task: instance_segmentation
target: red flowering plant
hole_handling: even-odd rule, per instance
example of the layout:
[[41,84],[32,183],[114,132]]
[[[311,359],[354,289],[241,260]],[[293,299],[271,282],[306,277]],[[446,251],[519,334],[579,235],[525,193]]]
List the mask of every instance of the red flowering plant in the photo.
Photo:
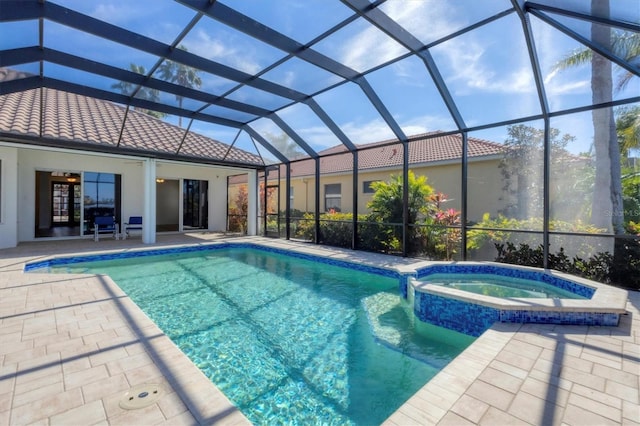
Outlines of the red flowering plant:
[[441,205],[449,200],[445,194],[438,192],[430,196],[430,201],[434,204],[433,223],[435,227],[434,233],[438,236],[435,243],[435,248],[444,255],[445,260],[452,260],[454,255],[457,253],[461,240],[460,215],[460,211],[452,208],[442,210]]

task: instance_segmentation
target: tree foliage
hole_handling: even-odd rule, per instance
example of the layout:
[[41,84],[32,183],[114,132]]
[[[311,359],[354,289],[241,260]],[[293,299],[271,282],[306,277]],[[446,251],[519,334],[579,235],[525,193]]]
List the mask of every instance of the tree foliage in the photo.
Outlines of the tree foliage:
[[615,112],[616,118],[616,130],[618,137],[618,142],[620,146],[621,155],[626,158],[631,150],[635,150],[640,149],[640,106],[636,106],[630,107],[626,106],[617,108]]
[[[372,182],[371,187],[374,191],[371,201],[366,205],[372,212],[372,217],[388,223],[403,223],[403,177],[400,175],[391,175],[389,182],[381,181]],[[427,184],[427,177],[423,175],[416,177],[413,171],[408,171],[408,185],[409,189],[408,206],[409,214],[408,221],[410,224],[417,223],[419,218],[428,214],[430,207],[429,198],[433,192],[433,188]]]
[[302,157],[305,154],[300,148],[286,133],[282,132],[281,134],[277,135],[267,132],[266,131],[265,137],[271,144],[277,150],[288,159],[294,159]]
[[243,184],[238,187],[238,191],[234,198],[230,203],[228,213],[228,221],[227,230],[231,232],[240,232],[245,235],[247,229],[248,199],[247,184]]
[[[112,85],[111,88],[115,89],[127,96],[134,96],[139,99],[142,99],[154,102],[158,102],[160,97],[158,90],[142,86],[138,86],[132,83],[125,81],[121,81]],[[134,107],[135,110],[160,119],[166,117],[166,114],[161,112],[142,108]],[[130,70],[141,75],[147,75],[147,71],[143,66],[130,63]]]
[[[619,57],[630,63],[637,63],[640,59],[640,33],[615,29],[610,32],[610,46],[612,51]],[[568,53],[554,65],[554,70],[560,70],[590,64],[594,57],[594,52],[586,46],[574,50]],[[616,84],[616,90],[620,90],[624,89],[634,76],[629,70],[618,68],[618,74]]]
[[[595,178],[591,214],[591,220],[596,226],[610,228],[616,234],[624,234],[624,215],[620,163],[620,154],[612,108],[600,108],[592,110],[592,117],[594,133],[595,167]],[[587,64],[591,64],[591,87],[593,104],[605,104],[612,101],[614,88],[612,73],[612,62],[585,47],[571,52],[555,64],[555,71]],[[604,25],[593,23],[591,27],[591,40],[596,44],[631,63],[637,61],[640,56],[640,34],[632,32],[614,29]],[[610,10],[609,0],[591,0],[591,13],[597,16],[608,17]],[[621,90],[633,77],[628,70],[622,70],[619,75],[616,89]]]
[[[536,217],[542,217],[543,201],[544,137],[544,130],[523,124],[509,126],[507,130],[508,136],[504,143],[506,149],[499,166],[503,182],[503,197],[504,207],[500,210],[501,214],[521,220]],[[567,145],[575,140],[574,136],[562,133],[557,129],[551,128],[549,132],[550,146],[550,182],[555,185],[550,190],[550,207],[556,216],[565,216],[565,218],[579,218],[589,212],[588,194],[593,190],[593,176],[590,172],[591,164],[588,158],[571,154],[566,150]]]
[[[188,88],[200,88],[202,84],[202,81],[199,75],[199,70],[189,66],[167,59],[166,59],[158,69],[160,78],[166,81]],[[180,108],[182,108],[184,97],[177,93],[175,97]],[[177,47],[182,50],[187,51],[187,47],[180,45]],[[182,127],[182,117],[179,117],[179,126]]]

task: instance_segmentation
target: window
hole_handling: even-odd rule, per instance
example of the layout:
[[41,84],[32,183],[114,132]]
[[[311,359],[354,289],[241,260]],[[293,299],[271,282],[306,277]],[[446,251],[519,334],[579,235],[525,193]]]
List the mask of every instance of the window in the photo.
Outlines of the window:
[[380,181],[376,180],[373,180],[371,181],[363,181],[363,188],[362,192],[365,194],[375,193],[373,192],[375,192],[371,186],[373,183],[378,182]]
[[341,212],[341,184],[328,184],[324,186],[325,190],[325,211],[329,211],[332,210],[337,212]]

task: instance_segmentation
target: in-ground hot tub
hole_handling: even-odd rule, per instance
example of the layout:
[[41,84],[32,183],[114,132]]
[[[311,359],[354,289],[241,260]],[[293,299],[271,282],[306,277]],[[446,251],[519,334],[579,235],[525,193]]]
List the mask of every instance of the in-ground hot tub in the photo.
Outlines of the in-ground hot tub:
[[[626,311],[627,291],[618,288],[554,271],[488,262],[433,262],[416,270],[415,277],[408,280],[406,288],[402,290],[414,304],[414,312],[421,320],[478,337],[495,322],[564,324],[571,325],[617,326],[619,319]],[[479,283],[477,278],[496,277],[495,283]]]

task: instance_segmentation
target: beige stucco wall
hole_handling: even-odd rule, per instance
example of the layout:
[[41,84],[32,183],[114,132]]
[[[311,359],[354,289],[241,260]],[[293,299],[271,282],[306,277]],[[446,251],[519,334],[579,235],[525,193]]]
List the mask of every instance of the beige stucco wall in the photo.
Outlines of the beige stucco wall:
[[[495,215],[501,207],[501,178],[497,159],[484,161],[473,161],[469,163],[468,172],[468,220],[476,221],[480,220],[485,212]],[[444,193],[450,201],[442,205],[443,208],[461,209],[461,168],[459,164],[440,164],[426,167],[410,168],[417,175],[426,175],[428,184],[433,187],[434,191]],[[325,210],[325,185],[340,183],[342,192],[341,203],[343,212],[352,212],[353,182],[351,173],[335,175],[322,175],[320,181],[320,208],[321,212]],[[294,194],[292,208],[312,212],[315,208],[315,179],[310,177],[290,179]],[[360,171],[358,175],[358,213],[368,213],[367,205],[373,194],[363,193],[363,182],[379,180],[388,181],[391,175],[401,174],[401,169],[388,169],[369,172]],[[285,180],[281,180],[280,193],[280,207],[284,211],[285,201]]]
[[131,215],[139,215],[142,210],[142,205],[144,198],[142,183],[143,178],[141,161],[122,158],[80,154],[47,150],[29,149],[18,149],[19,168],[18,181],[19,194],[18,207],[19,214],[18,229],[18,241],[30,241],[35,239],[35,205],[36,171],[63,171],[81,173],[85,171],[120,174],[122,178],[122,190],[121,195],[122,217],[126,218]]
[[18,201],[18,189],[17,185],[18,175],[18,150],[14,148],[0,146],[0,249],[3,248],[15,247],[18,242],[18,211],[17,207]]
[[[60,150],[18,147],[13,144],[0,142],[0,155],[2,179],[0,213],[0,248],[16,246],[18,242],[35,240],[36,171],[96,172],[120,174],[122,179],[121,197],[122,217],[124,222],[129,216],[142,215],[144,210],[144,180],[143,159],[130,157],[95,154],[86,154]],[[222,230],[226,228],[226,175],[231,174],[238,174],[240,170],[220,167],[157,161],[156,176],[171,179],[196,179],[209,181],[209,230]],[[181,204],[181,190],[176,203]]]
[[[209,189],[208,199],[209,217],[209,230],[221,231],[226,229],[226,221],[227,175],[239,174],[239,170],[234,170],[210,166],[188,165],[158,161],[157,172],[157,177],[172,180],[179,180],[183,179],[200,180],[208,181]],[[179,199],[180,211],[180,217],[182,217],[182,185],[180,185]]]

